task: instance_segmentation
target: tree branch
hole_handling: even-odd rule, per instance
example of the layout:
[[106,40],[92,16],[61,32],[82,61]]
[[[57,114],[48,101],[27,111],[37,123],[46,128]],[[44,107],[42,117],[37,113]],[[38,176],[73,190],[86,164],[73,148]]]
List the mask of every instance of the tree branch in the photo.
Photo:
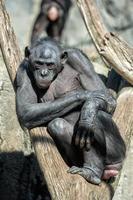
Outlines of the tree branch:
[[[112,194],[109,186],[103,183],[99,186],[95,186],[86,182],[84,179],[77,175],[71,175],[67,173],[68,167],[64,162],[61,157],[52,139],[44,128],[37,128],[30,131],[30,133],[33,143],[41,169],[46,179],[52,198],[53,199],[65,200],[67,199],[71,200],[75,199],[79,200],[94,199],[107,200],[111,199]],[[14,80],[17,68],[22,58],[13,30],[11,26],[9,17],[6,11],[2,0],[0,2],[0,44],[6,66],[8,70],[12,83]],[[127,90],[125,93],[121,94],[118,100],[118,105],[117,109],[115,113],[115,118],[121,130],[125,136],[125,138],[130,138],[131,129],[130,126],[125,126],[124,122],[126,117],[126,125],[128,124],[132,126],[133,118],[130,118],[133,107],[132,103],[133,101],[133,94],[132,89],[127,94]]]
[[113,33],[109,33],[104,25],[96,5],[95,0],[77,0],[77,3],[83,16],[86,26],[90,34],[99,53],[120,75],[130,83],[133,85],[133,48],[129,47],[128,44],[115,34]]

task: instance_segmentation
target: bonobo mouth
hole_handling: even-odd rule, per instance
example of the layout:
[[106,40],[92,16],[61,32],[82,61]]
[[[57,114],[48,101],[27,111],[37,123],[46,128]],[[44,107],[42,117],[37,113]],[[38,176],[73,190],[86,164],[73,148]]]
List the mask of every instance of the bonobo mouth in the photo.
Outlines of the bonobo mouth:
[[36,83],[38,87],[38,88],[42,89],[46,89],[50,86],[51,82],[52,81],[38,81],[40,82],[36,82]]

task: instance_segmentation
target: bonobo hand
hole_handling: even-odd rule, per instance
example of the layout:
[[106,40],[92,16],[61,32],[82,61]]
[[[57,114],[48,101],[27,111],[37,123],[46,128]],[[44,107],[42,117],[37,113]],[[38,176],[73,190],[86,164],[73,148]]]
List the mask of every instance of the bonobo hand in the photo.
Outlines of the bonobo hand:
[[[90,149],[91,143],[92,143],[94,139],[94,135],[96,127],[96,124],[95,124],[98,111],[98,110],[102,110],[109,113],[113,113],[114,109],[115,111],[116,104],[115,99],[107,92],[106,94],[105,91],[95,91],[89,94],[88,92],[88,98],[85,102],[81,110],[81,113],[77,131],[74,135],[74,137],[75,145],[79,145],[79,146],[82,150],[84,147],[87,151]],[[87,96],[87,93],[86,94]],[[100,130],[100,127],[99,128]]]
[[93,143],[94,137],[94,133],[93,126],[88,124],[84,122],[85,123],[80,123],[78,124],[78,128],[74,135],[75,144],[77,147],[78,145],[80,149],[86,149],[84,150],[89,151],[92,143]]
[[92,141],[93,143],[94,135],[95,122],[96,114],[96,99],[92,99],[94,100],[87,100],[84,104],[81,111],[80,120],[78,124],[78,128],[77,131],[74,136],[75,141],[75,145],[78,145],[81,149],[85,148],[88,151],[90,148]]
[[[90,91],[92,92],[85,90],[87,91],[81,91],[83,90],[74,92],[77,96],[77,99],[85,102],[87,101],[89,105],[89,102],[95,102],[93,106],[97,108],[97,110],[103,110],[107,112],[108,113],[112,114],[114,111],[116,107],[116,101],[114,97],[113,97],[109,91],[110,90],[104,90]],[[70,94],[73,94],[73,92],[70,92]]]
[[92,99],[93,96],[95,98],[97,96],[97,92],[95,91],[81,90],[75,91],[77,90],[67,93],[68,96],[68,94],[72,95],[75,94],[77,96],[77,100],[85,102],[90,99]]

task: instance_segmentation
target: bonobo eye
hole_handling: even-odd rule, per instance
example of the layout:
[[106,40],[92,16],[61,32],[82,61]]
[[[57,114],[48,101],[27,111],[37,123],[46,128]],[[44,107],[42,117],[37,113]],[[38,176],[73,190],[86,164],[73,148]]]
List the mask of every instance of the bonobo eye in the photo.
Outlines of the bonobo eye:
[[49,70],[50,69],[54,69],[55,68],[55,64],[53,63],[48,63],[46,64]]
[[42,67],[44,63],[43,61],[38,61],[40,60],[34,62],[36,63],[34,64],[35,68],[36,69],[40,69],[41,65]]
[[38,65],[43,65],[45,63],[42,61],[35,61],[35,64]]

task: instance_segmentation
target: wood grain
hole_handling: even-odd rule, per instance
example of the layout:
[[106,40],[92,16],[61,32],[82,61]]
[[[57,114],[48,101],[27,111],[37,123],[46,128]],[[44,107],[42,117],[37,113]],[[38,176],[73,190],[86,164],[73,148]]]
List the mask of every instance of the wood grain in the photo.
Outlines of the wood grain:
[[[71,200],[75,199],[80,200],[110,200],[112,197],[112,190],[110,186],[104,183],[99,186],[97,186],[87,183],[84,179],[77,175],[71,175],[67,173],[68,167],[63,160],[58,151],[56,147],[54,142],[47,132],[45,128],[36,128],[32,130],[31,129],[30,134],[40,166],[48,185],[49,190],[51,194],[52,199],[59,200],[64,200],[68,199]],[[9,16],[6,11],[3,0],[0,0],[0,45],[3,55],[4,60],[10,76],[12,83],[15,77],[16,71],[22,59],[21,53],[17,43],[15,35],[13,29],[11,25]],[[121,126],[123,123],[124,117],[120,119],[120,124],[118,117],[121,112],[125,112],[128,111],[120,104],[127,103],[124,95],[124,102],[122,103],[118,101],[118,108],[115,115],[117,119],[117,124]],[[126,134],[124,133],[126,139],[127,135],[130,139],[129,129],[131,128],[126,128]],[[123,115],[132,123],[132,119],[130,119],[130,111],[128,116],[126,113]],[[123,99],[122,93],[120,96]],[[127,108],[128,110],[128,105],[126,104]],[[128,96],[130,94],[130,90],[129,92]],[[126,126],[127,127],[127,123]]]

